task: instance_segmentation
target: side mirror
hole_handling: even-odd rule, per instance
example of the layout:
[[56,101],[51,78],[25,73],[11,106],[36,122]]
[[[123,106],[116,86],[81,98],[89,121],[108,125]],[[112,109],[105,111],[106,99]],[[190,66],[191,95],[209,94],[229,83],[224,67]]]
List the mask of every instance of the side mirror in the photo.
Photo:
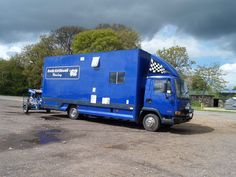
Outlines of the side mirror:
[[165,93],[167,94],[171,94],[172,92],[169,84],[167,83],[166,82],[164,86],[165,88]]

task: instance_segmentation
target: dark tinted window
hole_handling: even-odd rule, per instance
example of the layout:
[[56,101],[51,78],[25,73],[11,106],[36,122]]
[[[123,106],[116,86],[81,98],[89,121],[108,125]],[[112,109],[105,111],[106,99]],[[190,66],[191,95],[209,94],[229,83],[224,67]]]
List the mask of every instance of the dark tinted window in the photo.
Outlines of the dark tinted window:
[[118,74],[117,83],[120,84],[124,83],[125,73],[126,72],[118,72]]
[[109,78],[109,82],[112,83],[116,83],[116,72],[110,72]]
[[154,80],[154,91],[155,93],[158,92],[164,93],[165,92],[165,88],[166,80]]
[[166,93],[167,90],[171,90],[171,84],[169,80],[154,80],[154,92],[157,93]]
[[115,84],[120,84],[124,83],[125,79],[125,72],[110,72],[109,78],[109,82]]
[[178,98],[189,98],[189,93],[187,85],[185,82],[186,81],[180,80],[175,79],[175,82],[176,94]]

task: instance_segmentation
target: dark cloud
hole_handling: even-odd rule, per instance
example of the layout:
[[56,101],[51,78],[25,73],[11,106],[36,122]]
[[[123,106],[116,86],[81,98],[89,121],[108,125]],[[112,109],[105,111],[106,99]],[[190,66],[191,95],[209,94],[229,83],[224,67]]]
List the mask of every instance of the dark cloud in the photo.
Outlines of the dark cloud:
[[[162,27],[168,24],[172,24],[178,26],[179,29],[194,36],[205,39],[215,39],[227,36],[236,36],[236,20],[234,19],[236,16],[236,1],[232,0],[222,1],[224,0],[150,0],[146,1],[142,0],[121,0],[117,1],[113,0],[49,0],[7,0],[3,1],[0,1],[0,42],[8,43],[23,40],[34,33],[36,35],[45,32],[50,31],[64,25],[77,25],[85,27],[93,27],[100,23],[121,23],[133,27],[144,36],[151,36]],[[235,44],[236,38],[230,38],[233,44]]]

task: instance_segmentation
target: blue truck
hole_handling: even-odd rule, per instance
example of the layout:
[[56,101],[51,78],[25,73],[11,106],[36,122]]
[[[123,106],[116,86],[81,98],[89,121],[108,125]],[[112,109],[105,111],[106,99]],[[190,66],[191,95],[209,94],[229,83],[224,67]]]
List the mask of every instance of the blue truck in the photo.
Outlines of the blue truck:
[[149,131],[157,131],[162,126],[171,126],[178,123],[186,122],[192,119],[193,115],[193,111],[191,108],[187,87],[184,81],[175,69],[166,61],[158,57],[140,49],[134,49],[130,50],[124,50],[104,52],[73,55],[46,57],[44,61],[42,87],[42,106],[48,110],[54,110],[67,111],[68,117],[72,119],[78,119],[81,115],[85,115],[133,121],[137,123],[142,123],[145,129]]

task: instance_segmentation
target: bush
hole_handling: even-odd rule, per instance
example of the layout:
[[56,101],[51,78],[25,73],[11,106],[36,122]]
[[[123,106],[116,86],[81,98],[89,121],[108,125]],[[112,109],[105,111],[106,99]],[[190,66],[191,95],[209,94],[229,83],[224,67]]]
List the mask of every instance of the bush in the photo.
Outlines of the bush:
[[201,103],[198,101],[192,101],[191,103],[192,107],[201,107]]

